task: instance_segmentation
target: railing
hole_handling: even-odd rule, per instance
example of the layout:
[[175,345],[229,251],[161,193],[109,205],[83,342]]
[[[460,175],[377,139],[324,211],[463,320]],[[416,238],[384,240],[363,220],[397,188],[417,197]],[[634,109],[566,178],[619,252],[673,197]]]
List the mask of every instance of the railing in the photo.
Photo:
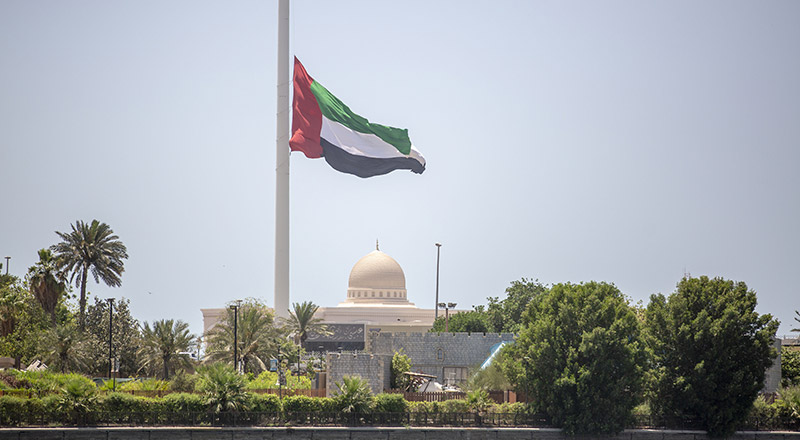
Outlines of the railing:
[[[443,402],[448,400],[465,399],[467,394],[464,392],[448,392],[444,391],[440,392],[407,392],[400,390],[386,390],[387,393],[398,394],[402,394],[405,400],[411,402]],[[496,403],[500,404],[508,402],[508,394],[503,391],[488,391],[489,398]]]
[[86,413],[57,413],[49,412],[33,413],[29,412],[12,415],[0,415],[0,426],[252,426],[429,426],[433,427],[440,426],[511,426],[544,427],[549,425],[544,417],[536,415],[505,413],[482,414],[468,413],[370,413],[316,412],[226,412],[220,413],[198,412],[118,412],[95,411]]
[[[118,412],[96,411],[85,413],[36,412],[28,411],[15,414],[0,414],[0,426],[220,426],[246,427],[261,426],[403,426],[426,427],[553,427],[547,418],[539,414],[517,413],[437,413],[415,412],[390,413],[296,412],[224,412],[220,413],[200,412],[170,412],[164,411],[142,412]],[[628,428],[703,430],[700,420],[686,418],[658,419],[643,416],[633,421]],[[752,417],[739,423],[739,430],[796,430],[800,427],[765,421]]]

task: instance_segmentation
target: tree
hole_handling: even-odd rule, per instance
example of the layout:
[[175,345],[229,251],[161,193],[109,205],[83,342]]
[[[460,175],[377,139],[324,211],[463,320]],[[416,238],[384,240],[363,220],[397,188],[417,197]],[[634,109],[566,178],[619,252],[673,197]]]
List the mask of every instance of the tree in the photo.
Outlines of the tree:
[[464,312],[452,313],[447,317],[441,315],[434,321],[433,326],[429,331],[438,333],[445,332],[447,327],[449,332],[485,333],[494,331],[486,314],[480,310],[473,310]]
[[72,226],[71,233],[55,232],[63,241],[50,247],[56,254],[59,269],[66,273],[70,274],[70,283],[74,280],[80,289],[79,312],[79,328],[83,332],[85,328],[86,288],[87,278],[90,271],[97,284],[101,280],[110,287],[117,287],[121,285],[121,276],[124,271],[124,264],[123,260],[128,258],[127,249],[107,224],[92,220],[91,225],[79,220]]
[[524,278],[517,281],[513,281],[509,287],[505,290],[507,297],[500,301],[497,297],[488,297],[488,305],[487,314],[492,327],[496,332],[503,332],[518,333],[521,327],[523,320],[523,314],[527,309],[531,301],[547,292],[547,288],[537,280],[531,281]]
[[782,350],[781,357],[781,384],[785,387],[800,385],[800,350],[787,350]]
[[405,389],[409,384],[409,380],[408,376],[402,373],[410,372],[412,367],[411,360],[408,355],[404,354],[402,349],[401,349],[393,354],[391,365],[390,385],[392,389]]
[[[113,303],[112,336],[113,356],[119,360],[119,377],[133,376],[140,368],[139,354],[142,347],[142,340],[139,322],[130,313],[130,301],[125,298],[121,298]],[[94,302],[87,307],[87,320],[85,333],[87,337],[87,351],[89,356],[88,367],[91,374],[102,376],[108,375],[109,349],[108,343],[109,325],[109,302],[95,297]]]
[[770,367],[775,356],[773,339],[779,323],[769,315],[760,315],[754,311],[757,303],[756,293],[748,289],[745,283],[703,276],[699,278],[684,278],[678,283],[676,291],[667,298],[660,294],[652,296],[646,312],[647,343],[652,353],[653,368],[650,389],[650,405],[655,414],[670,418],[691,418],[700,421],[711,436],[727,436],[734,431],[737,423],[745,418],[764,383],[766,369]]
[[289,318],[284,320],[284,324],[291,335],[293,334],[301,347],[308,338],[308,334],[312,332],[322,336],[325,336],[330,334],[325,324],[323,324],[321,318],[313,318],[319,306],[310,301],[306,301],[302,303],[293,303],[292,308],[289,312]]
[[51,251],[47,249],[42,249],[38,251],[39,261],[28,270],[30,291],[46,313],[49,315],[52,325],[56,326],[56,308],[67,289],[66,283],[62,273],[58,271],[55,258],[53,256]]
[[13,333],[20,318],[19,312],[24,305],[26,296],[21,285],[16,277],[2,280],[4,284],[0,284],[0,337],[7,337]]
[[[277,357],[279,341],[281,334],[280,330],[274,326],[274,319],[272,311],[255,299],[249,299],[238,307],[238,337],[238,355],[245,372],[258,373],[266,369],[266,360]],[[208,345],[206,359],[210,362],[232,362],[234,351],[234,311],[229,307],[224,318],[206,334]]]
[[43,343],[40,348],[40,356],[42,361],[51,369],[63,373],[67,372],[86,371],[89,359],[86,350],[86,338],[78,330],[74,323],[69,322],[62,325],[56,325],[47,330],[43,336]]
[[524,316],[523,327],[515,343],[504,348],[505,367],[513,383],[533,397],[535,407],[568,433],[612,433],[622,431],[637,401],[642,381],[642,370],[645,360],[644,351],[640,343],[640,328],[635,314],[620,291],[613,284],[590,282],[581,284],[556,284],[538,300],[530,303],[530,312]]
[[18,367],[24,362],[33,361],[39,350],[43,333],[50,326],[46,315],[26,286],[16,277],[10,276],[0,282],[0,356],[7,356],[15,358]]
[[[795,313],[797,316],[793,318],[794,320],[800,324],[800,311],[795,310]],[[792,332],[800,332],[800,327],[796,328],[791,329]]]
[[178,320],[169,319],[153,321],[152,329],[146,321],[142,329],[142,347],[140,351],[140,356],[142,360],[142,368],[152,368],[158,365],[163,372],[162,378],[169,381],[170,369],[174,370],[183,366],[189,366],[189,361],[186,356],[178,353],[188,351],[193,345],[196,336],[190,332],[188,323]]

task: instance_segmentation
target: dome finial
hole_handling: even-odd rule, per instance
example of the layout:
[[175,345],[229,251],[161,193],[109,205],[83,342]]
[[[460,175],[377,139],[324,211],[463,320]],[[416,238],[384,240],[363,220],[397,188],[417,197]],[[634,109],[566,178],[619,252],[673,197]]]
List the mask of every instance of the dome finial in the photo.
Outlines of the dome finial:
[[376,240],[376,250],[379,251],[379,243],[377,237]]

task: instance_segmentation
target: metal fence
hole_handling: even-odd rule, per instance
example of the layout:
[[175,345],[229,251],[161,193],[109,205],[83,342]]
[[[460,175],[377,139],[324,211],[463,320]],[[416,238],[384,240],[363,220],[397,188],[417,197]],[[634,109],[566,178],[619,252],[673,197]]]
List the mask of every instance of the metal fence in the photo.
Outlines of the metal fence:
[[[401,390],[386,390],[387,393],[398,394],[402,394],[405,400],[411,402],[442,402],[450,400],[466,399],[466,392],[460,392],[445,391],[439,392],[408,392]],[[509,393],[502,391],[489,391],[488,394],[490,399],[496,403],[500,404],[508,402]]]
[[[370,413],[314,412],[175,412],[165,411],[125,412],[91,411],[82,413],[40,412],[27,412],[15,414],[0,414],[0,426],[6,427],[13,426],[143,426],[222,426],[241,427],[264,426],[404,426],[429,427],[554,427],[544,415],[524,413],[457,413],[435,412]],[[655,419],[648,417],[642,417],[632,421],[628,428],[673,429],[703,430],[702,423],[696,419]],[[798,427],[780,425],[751,417],[741,423],[738,430],[756,430],[797,429]]]

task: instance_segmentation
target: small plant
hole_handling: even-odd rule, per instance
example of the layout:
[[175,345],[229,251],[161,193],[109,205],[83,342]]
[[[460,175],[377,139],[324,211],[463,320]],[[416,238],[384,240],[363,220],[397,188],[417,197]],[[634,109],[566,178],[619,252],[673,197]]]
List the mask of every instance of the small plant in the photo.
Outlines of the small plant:
[[341,382],[335,383],[337,390],[334,397],[338,410],[347,413],[365,413],[370,411],[373,401],[373,397],[368,383],[363,379],[357,376],[344,376]]
[[467,393],[466,400],[468,407],[477,414],[481,414],[485,413],[488,408],[493,402],[489,397],[488,392],[482,389],[476,389]]
[[82,424],[82,418],[97,406],[97,390],[95,385],[91,382],[88,383],[81,380],[71,380],[65,384],[57,402],[57,409],[64,414],[70,414],[74,417],[76,424]]
[[197,370],[200,376],[199,384],[199,388],[204,394],[206,398],[206,402],[210,410],[217,413],[228,411],[236,411],[242,409],[246,401],[247,395],[245,391],[245,382],[243,377],[236,373],[232,367],[226,364],[218,363],[202,367]]

